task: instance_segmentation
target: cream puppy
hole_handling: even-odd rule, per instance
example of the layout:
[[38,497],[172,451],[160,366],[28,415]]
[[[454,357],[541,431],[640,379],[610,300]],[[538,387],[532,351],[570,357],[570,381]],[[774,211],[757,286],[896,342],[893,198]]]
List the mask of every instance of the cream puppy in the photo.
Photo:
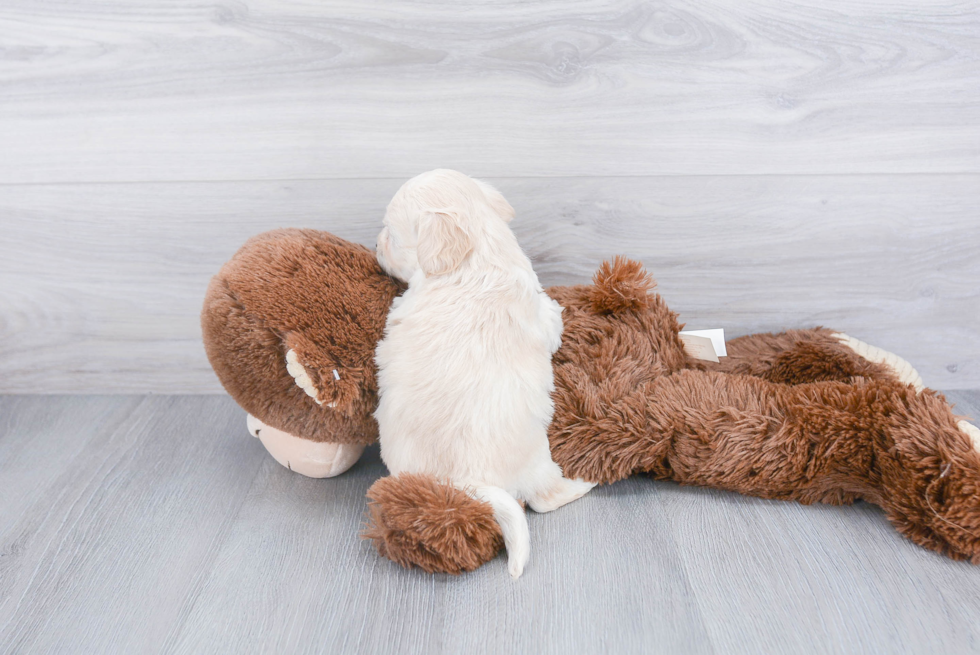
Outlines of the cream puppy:
[[492,505],[508,551],[508,567],[513,578],[521,575],[529,555],[529,534],[525,515],[517,500],[524,500],[537,512],[551,511],[584,495],[594,484],[566,479],[550,454],[547,429],[553,415],[551,357],[561,344],[561,307],[547,296],[509,227],[515,211],[493,187],[451,170],[434,170],[406,182],[389,203],[377,246],[378,261],[390,274],[408,283],[408,291],[395,301],[387,318],[384,337],[377,347],[380,401],[375,414],[380,428],[381,456],[391,473],[425,473],[445,480]]

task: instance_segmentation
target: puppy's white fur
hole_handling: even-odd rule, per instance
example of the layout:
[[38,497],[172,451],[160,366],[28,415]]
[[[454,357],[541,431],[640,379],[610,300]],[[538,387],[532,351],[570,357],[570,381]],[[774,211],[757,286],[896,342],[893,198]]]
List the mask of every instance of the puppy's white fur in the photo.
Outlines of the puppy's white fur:
[[389,205],[378,241],[377,258],[386,271],[408,283],[408,291],[394,302],[376,356],[379,372],[380,402],[375,414],[380,428],[381,455],[392,474],[405,472],[432,474],[491,504],[508,550],[510,575],[520,576],[530,553],[526,517],[516,499],[525,500],[536,512],[550,511],[585,494],[594,484],[566,479],[552,459],[546,432],[553,414],[551,357],[561,344],[561,307],[546,295],[508,225],[515,211],[493,187],[454,171],[437,170],[415,177],[400,188]]

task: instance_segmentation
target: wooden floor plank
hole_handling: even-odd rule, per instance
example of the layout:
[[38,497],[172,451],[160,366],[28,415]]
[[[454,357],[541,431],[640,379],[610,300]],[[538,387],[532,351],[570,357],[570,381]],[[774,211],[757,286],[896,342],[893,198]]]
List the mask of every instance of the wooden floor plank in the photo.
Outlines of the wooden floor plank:
[[339,479],[314,480],[301,477],[267,459],[232,528],[192,610],[175,639],[173,653],[226,652],[331,652],[351,652],[383,635],[391,652],[425,652],[425,625],[407,622],[405,613],[424,611],[434,582],[429,576],[412,575],[389,567],[357,536],[362,524],[366,489],[384,470],[375,449]]
[[40,520],[44,513],[43,502],[39,508],[39,499],[51,500],[48,494],[61,495],[66,484],[77,476],[78,459],[92,440],[112,430],[133,412],[140,398],[123,396],[87,397],[0,396],[0,487],[3,491],[3,511],[0,515],[0,533],[8,534],[11,542],[19,543],[29,536],[24,532],[11,539],[9,533],[17,523],[33,517]]
[[584,498],[551,514],[530,514],[532,560],[518,582],[508,584],[505,558],[499,558],[466,580],[449,586],[441,641],[447,653],[547,652],[630,653],[708,653],[713,651],[707,626],[715,618],[704,615],[697,605],[678,545],[665,527],[665,499],[659,486],[638,478],[595,490]]
[[[244,430],[244,415],[227,397],[0,397],[0,599],[0,652],[329,653],[668,652],[685,653],[828,652],[972,652],[980,641],[980,567],[944,559],[899,537],[877,508],[861,503],[851,507],[805,506],[635,478],[593,491],[582,500],[548,515],[531,514],[532,556],[524,577],[511,581],[502,556],[473,573],[455,577],[405,570],[380,557],[357,536],[365,507],[364,491],[384,471],[375,446],[347,474],[331,480],[308,480],[276,464]],[[951,391],[948,396],[962,414],[980,415],[980,391]],[[34,479],[40,482],[36,491],[5,493]]]
[[[1,582],[5,599],[0,624],[0,652],[157,652],[178,621],[200,573],[213,556],[224,530],[233,518],[265,456],[243,432],[241,412],[227,397],[145,397],[122,420],[100,422],[90,411],[76,411],[74,398],[36,397],[14,408],[21,415],[19,424],[30,426],[41,412],[51,412],[98,429],[81,449],[60,431],[48,430],[34,438],[52,449],[74,450],[70,465],[44,493],[28,492],[34,501],[4,534],[2,550],[7,553],[27,535],[31,539],[17,548]],[[44,458],[12,462],[13,473],[26,479],[43,478],[47,464]],[[95,406],[127,404],[126,399],[90,399]],[[0,502],[0,516],[7,515],[7,495]]]

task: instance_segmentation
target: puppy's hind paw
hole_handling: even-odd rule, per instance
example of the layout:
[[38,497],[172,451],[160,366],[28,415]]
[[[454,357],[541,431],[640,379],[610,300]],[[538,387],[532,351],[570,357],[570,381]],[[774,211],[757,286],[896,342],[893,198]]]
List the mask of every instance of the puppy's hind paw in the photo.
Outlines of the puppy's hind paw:
[[549,512],[580,498],[590,491],[597,484],[577,479],[570,479],[560,476],[548,488],[541,491],[533,497],[527,499],[528,503],[535,512],[542,513]]

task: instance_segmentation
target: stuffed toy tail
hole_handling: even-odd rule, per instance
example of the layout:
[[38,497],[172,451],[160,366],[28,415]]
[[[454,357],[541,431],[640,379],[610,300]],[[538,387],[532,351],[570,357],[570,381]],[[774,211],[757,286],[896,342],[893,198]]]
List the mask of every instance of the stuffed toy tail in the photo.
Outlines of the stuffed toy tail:
[[[414,474],[401,474],[380,479],[368,490],[369,508],[368,523],[361,537],[371,540],[381,555],[407,568],[418,567],[427,572],[457,574],[475,569],[494,558],[505,544],[505,531],[509,532],[514,546],[510,552],[511,560],[520,549],[514,537],[523,529],[525,562],[527,554],[527,521],[516,501],[502,490],[484,491],[481,499],[431,476]],[[511,502],[496,498],[497,492],[506,496]]]

